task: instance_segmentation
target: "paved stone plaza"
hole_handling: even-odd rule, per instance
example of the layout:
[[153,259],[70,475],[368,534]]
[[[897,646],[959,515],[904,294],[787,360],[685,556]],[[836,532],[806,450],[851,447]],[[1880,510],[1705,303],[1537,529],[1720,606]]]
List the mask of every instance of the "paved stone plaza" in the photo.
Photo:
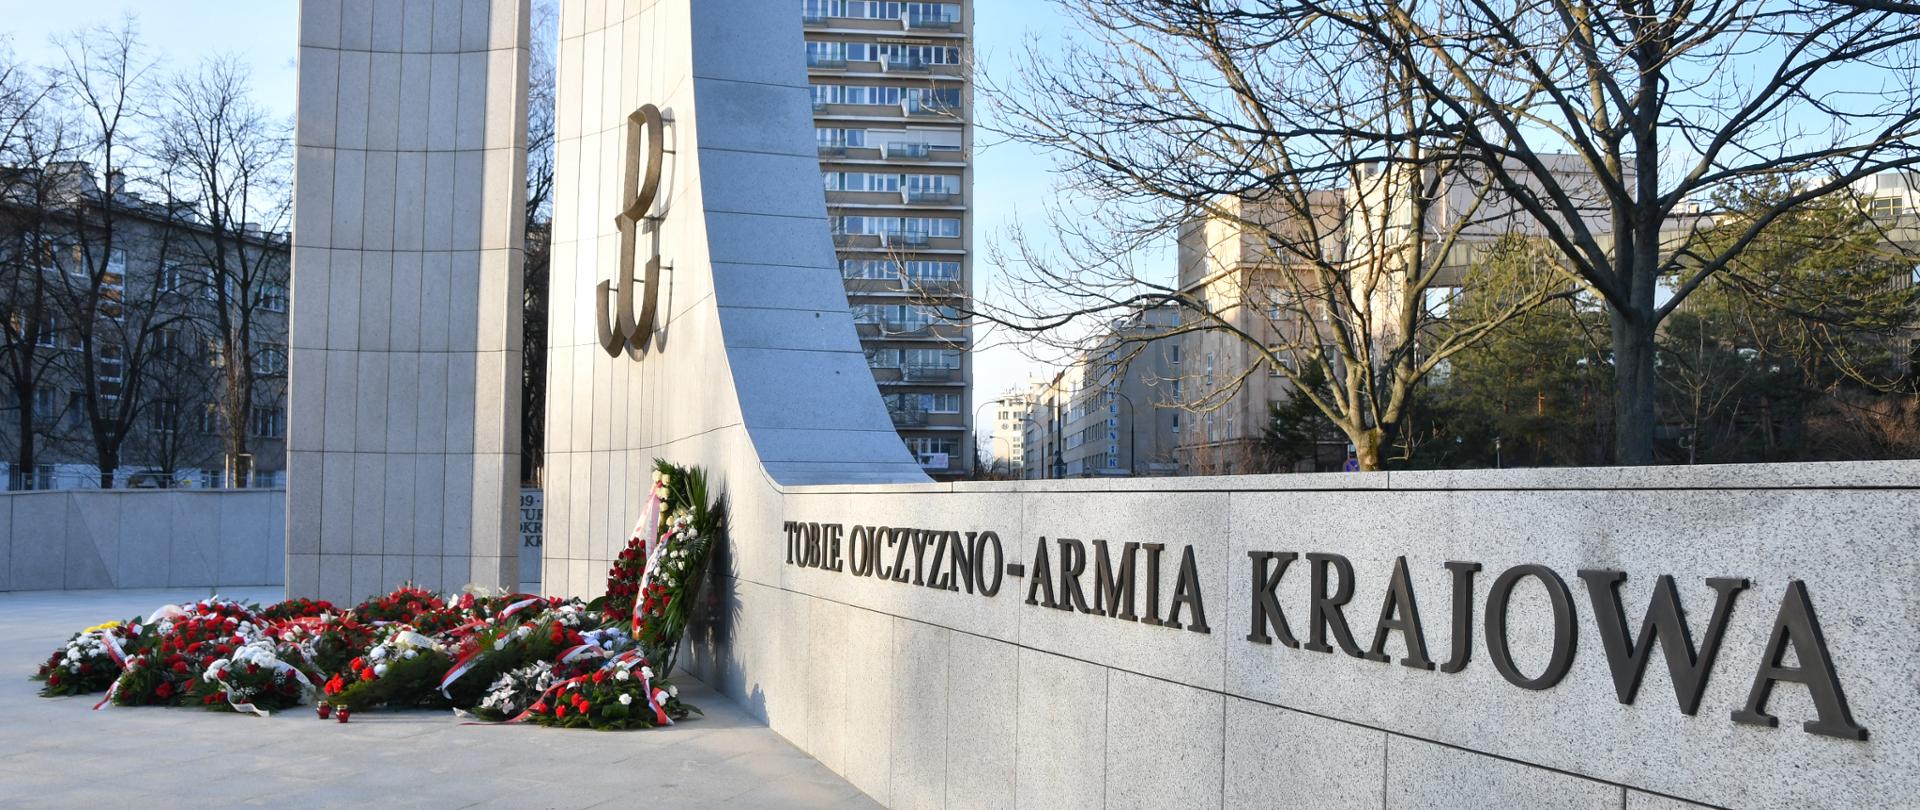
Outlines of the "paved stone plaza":
[[[241,805],[321,806],[562,808],[609,807],[876,807],[861,792],[699,682],[682,677],[683,693],[707,715],[664,730],[602,733],[557,728],[463,726],[448,712],[366,712],[346,726],[316,720],[306,707],[264,719],[179,708],[111,708],[89,711],[97,697],[41,699],[26,675],[74,631],[102,621],[145,614],[163,604],[204,597],[204,590],[145,590],[0,593],[0,751],[0,806],[110,806],[141,795],[147,805],[217,807]],[[282,598],[279,589],[240,589],[222,595],[264,603]]]

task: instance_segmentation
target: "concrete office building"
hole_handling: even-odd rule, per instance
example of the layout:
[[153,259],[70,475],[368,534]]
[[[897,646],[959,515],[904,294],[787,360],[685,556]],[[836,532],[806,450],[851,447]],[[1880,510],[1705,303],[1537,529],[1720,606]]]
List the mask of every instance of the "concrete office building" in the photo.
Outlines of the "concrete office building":
[[1028,392],[1009,391],[993,401],[994,423],[984,462],[990,477],[1020,477],[1024,461],[1025,427],[1032,399]]
[[1178,471],[1175,452],[1183,418],[1177,404],[1182,353],[1178,339],[1164,336],[1179,324],[1179,311],[1170,306],[1139,311],[1113,322],[1066,370],[1043,382],[1036,382],[1026,396],[1025,430],[1022,434],[1022,478],[1037,478],[1173,475]]
[[804,0],[804,36],[816,138],[838,260],[861,341],[894,423],[911,452],[929,474],[948,478],[967,472],[971,458],[971,333],[959,316],[970,293],[971,90],[965,67],[970,61],[971,3]]
[[[120,433],[113,487],[153,488],[281,485],[285,479],[288,270],[288,237],[247,222],[210,226],[203,211],[189,203],[131,189],[123,171],[100,174],[86,162],[70,161],[35,167],[0,167],[0,317],[7,319],[0,346],[7,367],[0,393],[8,416],[0,421],[0,480],[10,490],[99,488],[103,485],[96,436]],[[245,454],[234,456],[238,469],[227,468],[228,419],[223,415],[228,362],[221,335],[222,310],[251,348],[251,401],[244,417]],[[93,358],[89,370],[82,330],[91,326]],[[24,435],[32,442],[32,461],[22,464]]]

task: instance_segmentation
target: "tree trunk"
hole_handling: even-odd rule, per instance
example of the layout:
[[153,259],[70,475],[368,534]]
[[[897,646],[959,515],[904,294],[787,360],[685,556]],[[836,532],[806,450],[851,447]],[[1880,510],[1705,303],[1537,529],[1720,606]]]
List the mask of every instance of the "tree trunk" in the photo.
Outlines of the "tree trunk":
[[1615,463],[1624,466],[1646,466],[1654,463],[1655,396],[1654,356],[1656,327],[1651,318],[1621,311],[1615,308],[1610,317],[1616,390],[1615,395]]
[[35,452],[34,413],[31,393],[20,397],[20,406],[17,411],[19,434],[19,441],[17,459],[10,489],[25,490],[34,488],[36,463]]
[[1383,450],[1389,443],[1388,438],[1380,428],[1375,427],[1348,433],[1348,438],[1353,444],[1360,471],[1376,471],[1381,469],[1381,455]]

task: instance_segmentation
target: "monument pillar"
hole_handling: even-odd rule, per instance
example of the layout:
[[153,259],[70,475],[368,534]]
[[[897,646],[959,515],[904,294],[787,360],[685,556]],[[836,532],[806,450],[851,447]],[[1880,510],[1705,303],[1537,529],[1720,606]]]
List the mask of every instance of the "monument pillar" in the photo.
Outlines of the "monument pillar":
[[361,599],[409,581],[434,589],[517,586],[519,574],[514,513],[518,474],[528,0],[302,0],[300,12],[299,90],[293,247],[287,513],[289,592],[341,601]]

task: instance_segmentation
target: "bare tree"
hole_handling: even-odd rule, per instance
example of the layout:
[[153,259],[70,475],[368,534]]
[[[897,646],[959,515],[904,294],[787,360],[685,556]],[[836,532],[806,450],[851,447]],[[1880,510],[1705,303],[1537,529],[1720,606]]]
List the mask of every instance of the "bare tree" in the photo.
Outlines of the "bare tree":
[[[1920,17],[1911,3],[1874,1],[1739,0],[1659,6],[1572,0],[1445,0],[1420,4],[1397,0],[1058,0],[1108,47],[1098,52],[1070,50],[1051,67],[1081,79],[1037,84],[1042,91],[1080,90],[1091,97],[1073,104],[1053,99],[1015,116],[1030,134],[1070,135],[1093,144],[1119,142],[1136,148],[1067,148],[1083,175],[1156,178],[1184,162],[1187,176],[1223,187],[1269,188],[1302,177],[1302,165],[1240,159],[1243,144],[1334,135],[1387,153],[1417,139],[1442,138],[1458,163],[1474,165],[1517,217],[1556,248],[1566,269],[1605,300],[1610,310],[1616,384],[1617,462],[1651,463],[1654,433],[1654,337],[1662,321],[1780,215],[1874,173],[1920,164]],[[1360,65],[1379,58],[1419,101],[1419,120],[1325,115],[1322,105],[1290,103],[1313,88],[1287,72],[1299,65],[1324,82],[1317,65],[1349,57]],[[1716,191],[1765,178],[1791,178],[1795,190],[1752,218],[1743,238],[1705,245]],[[1054,127],[1033,126],[1032,112],[1081,112]],[[1233,101],[1227,116],[1187,99]],[[1144,126],[1168,137],[1127,141]],[[1679,281],[1663,294],[1656,286],[1668,274]]]
[[[1653,461],[1655,335],[1662,321],[1705,281],[1723,270],[1781,215],[1872,174],[1920,164],[1920,15],[1884,4],[1750,0],[1662,7],[1569,0],[1534,0],[1511,4],[1464,0],[1421,6],[1369,0],[1356,8],[1315,2],[1273,4],[1268,12],[1279,19],[1317,19],[1359,40],[1403,42],[1400,63],[1445,102],[1468,150],[1560,251],[1568,267],[1607,300],[1610,308],[1616,385],[1617,461],[1630,465]],[[1721,191],[1776,177],[1794,180],[1795,190],[1755,213],[1735,240],[1709,239]],[[1595,206],[1562,183],[1539,156],[1553,150],[1576,154],[1600,182],[1603,231],[1578,214]],[[1664,297],[1655,285],[1666,274],[1678,279]]]
[[[981,314],[988,319],[1065,341],[1080,339],[1063,329],[1074,321],[1170,303],[1183,310],[1182,323],[1167,335],[1218,334],[1245,345],[1250,362],[1188,378],[1180,406],[1202,414],[1217,409],[1261,371],[1280,374],[1353,442],[1362,469],[1377,469],[1398,438],[1420,381],[1448,358],[1512,318],[1566,292],[1565,285],[1537,284],[1474,321],[1450,320],[1428,299],[1457,279],[1504,227],[1508,207],[1491,176],[1473,163],[1446,106],[1394,55],[1399,43],[1345,43],[1316,21],[1269,18],[1205,0],[1057,0],[1081,25],[1085,38],[1048,53],[1030,49],[1016,78],[994,95],[1002,133],[1059,152],[1069,190],[1090,201],[1084,209],[1052,211],[1051,222],[1063,245],[1055,255],[1015,230],[999,257],[1015,290]],[[1181,272],[1141,272],[1134,253],[1175,232],[1181,233]]]
[[[66,266],[65,313],[77,338],[75,370],[83,413],[102,488],[114,487],[124,442],[137,428],[145,402],[143,386],[157,337],[180,321],[180,315],[158,305],[157,287],[127,285],[127,247],[138,225],[140,202],[126,194],[124,179],[140,155],[142,126],[151,111],[153,63],[145,58],[130,20],[117,29],[88,29],[63,40],[60,64],[54,70],[58,101],[72,112],[76,150],[89,161],[71,166],[66,174],[76,197],[72,221],[63,229],[61,251]],[[107,182],[104,189],[97,187],[91,168],[98,166]],[[160,244],[157,252],[163,257],[175,246]],[[168,229],[157,237],[170,242],[176,236]]]
[[261,338],[269,331],[260,314],[286,310],[288,282],[285,250],[279,244],[290,213],[289,130],[252,101],[248,74],[237,59],[221,56],[172,78],[165,87],[156,148],[176,220],[168,230],[186,234],[176,272],[192,267],[192,284],[181,284],[176,292],[194,289],[204,298],[204,331],[222,359],[216,403],[223,436],[226,478],[230,486],[249,487],[253,468],[248,440],[254,404],[262,395],[261,385],[285,380],[287,347]]
[[64,356],[70,333],[61,327],[57,268],[52,241],[55,200],[53,177],[47,170],[66,149],[59,120],[48,114],[46,101],[51,88],[16,63],[8,53],[0,52],[0,385],[4,385],[13,404],[16,426],[9,489],[27,489],[33,487],[42,424],[61,416],[53,407],[41,408],[41,393],[55,391],[49,381]]
[[554,188],[554,106],[557,87],[555,52],[558,34],[556,3],[544,0],[532,6],[528,87],[527,153],[523,306],[523,354],[521,477],[524,484],[538,485],[543,464],[547,339],[552,199]]

